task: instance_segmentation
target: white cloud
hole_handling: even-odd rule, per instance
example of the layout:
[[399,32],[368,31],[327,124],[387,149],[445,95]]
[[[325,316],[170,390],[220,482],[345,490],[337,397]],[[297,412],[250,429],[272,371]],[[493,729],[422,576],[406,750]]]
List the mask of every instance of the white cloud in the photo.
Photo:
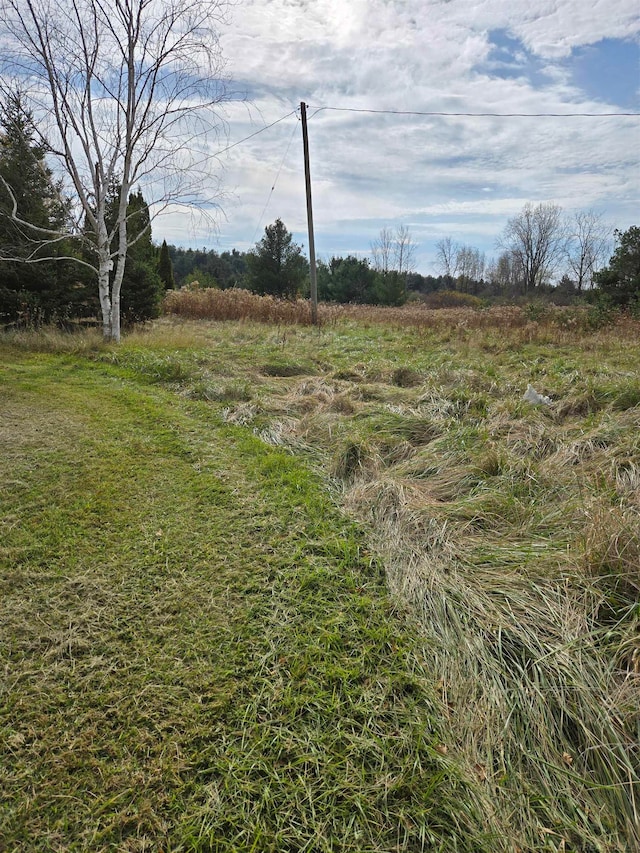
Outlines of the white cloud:
[[[474,237],[489,251],[508,218],[527,201],[555,200],[569,208],[597,207],[622,228],[632,224],[640,182],[637,153],[640,148],[640,119],[519,119],[392,116],[323,111],[314,115],[315,107],[334,106],[360,109],[480,112],[605,112],[608,105],[593,101],[573,84],[560,60],[577,47],[608,38],[639,38],[637,0],[511,0],[487,0],[470,4],[465,0],[248,0],[233,7],[233,23],[221,40],[237,90],[246,90],[250,102],[227,107],[230,141],[241,139],[296,108],[302,99],[311,105],[309,122],[316,240],[331,254],[330,242],[364,253],[383,225],[411,221],[416,238],[425,237],[421,258],[425,271],[429,268],[432,238],[448,233],[462,241]],[[220,248],[245,248],[279,215],[303,243],[306,225],[300,135],[294,117],[223,154],[225,184],[231,196],[224,204],[227,219],[220,222]],[[490,73],[487,63],[491,50],[489,32],[505,30],[522,44],[522,76],[516,79]],[[205,242],[185,238],[184,218],[167,217],[156,227],[155,236],[198,246]],[[534,56],[544,82],[526,76],[527,57]]]

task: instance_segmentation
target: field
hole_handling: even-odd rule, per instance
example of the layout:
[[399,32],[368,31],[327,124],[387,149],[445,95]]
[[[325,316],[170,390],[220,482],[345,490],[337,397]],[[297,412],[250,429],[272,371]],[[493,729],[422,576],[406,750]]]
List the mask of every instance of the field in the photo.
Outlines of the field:
[[[609,326],[582,312],[503,308],[486,311],[357,310],[328,313],[319,329],[291,323],[278,306],[260,302],[257,323],[248,304],[209,321],[168,316],[113,348],[87,334],[68,336],[53,332],[6,334],[0,341],[2,479],[0,631],[4,674],[0,710],[0,849],[56,851],[534,851],[622,853],[640,846],[640,603],[640,323],[627,318]],[[522,399],[529,383],[551,403],[534,405]]]

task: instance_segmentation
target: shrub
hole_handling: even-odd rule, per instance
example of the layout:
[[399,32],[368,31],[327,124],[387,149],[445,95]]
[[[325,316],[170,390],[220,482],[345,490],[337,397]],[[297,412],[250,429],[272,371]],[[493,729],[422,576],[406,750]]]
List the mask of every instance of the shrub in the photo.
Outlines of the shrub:
[[437,291],[427,295],[424,299],[424,303],[430,308],[434,309],[464,307],[471,308],[480,308],[485,305],[484,301],[475,295],[449,290],[442,291]]

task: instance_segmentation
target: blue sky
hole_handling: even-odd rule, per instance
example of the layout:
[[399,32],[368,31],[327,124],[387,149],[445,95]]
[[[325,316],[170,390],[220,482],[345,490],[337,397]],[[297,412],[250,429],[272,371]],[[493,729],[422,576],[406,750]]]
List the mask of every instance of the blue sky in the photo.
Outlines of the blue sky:
[[[495,243],[509,218],[519,213],[526,201],[559,203],[568,214],[593,208],[614,227],[623,229],[640,222],[640,117],[518,118],[384,115],[345,110],[387,110],[432,112],[563,113],[640,112],[640,19],[637,0],[509,0],[278,0],[240,0],[221,39],[234,92],[243,96],[225,106],[227,138],[218,142],[219,147],[238,141],[295,110],[302,99],[310,105],[309,127],[317,254],[323,258],[351,253],[366,257],[381,228],[408,225],[417,246],[417,267],[422,273],[435,272],[435,244],[445,236],[496,255]],[[248,249],[279,216],[300,243],[307,244],[300,119],[295,114],[219,156],[224,192],[215,235],[178,210],[157,219],[153,237],[182,245]]]

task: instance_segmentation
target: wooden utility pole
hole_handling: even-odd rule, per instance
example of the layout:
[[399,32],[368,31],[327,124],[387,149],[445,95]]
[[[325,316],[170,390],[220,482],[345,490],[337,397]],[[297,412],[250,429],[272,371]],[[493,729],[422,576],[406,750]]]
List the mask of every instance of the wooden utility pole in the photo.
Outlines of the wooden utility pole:
[[300,105],[302,126],[306,192],[307,215],[309,243],[310,280],[311,317],[313,325],[317,325],[318,320],[317,303],[317,288],[316,265],[313,219],[308,139],[307,127],[306,104],[302,101]]

